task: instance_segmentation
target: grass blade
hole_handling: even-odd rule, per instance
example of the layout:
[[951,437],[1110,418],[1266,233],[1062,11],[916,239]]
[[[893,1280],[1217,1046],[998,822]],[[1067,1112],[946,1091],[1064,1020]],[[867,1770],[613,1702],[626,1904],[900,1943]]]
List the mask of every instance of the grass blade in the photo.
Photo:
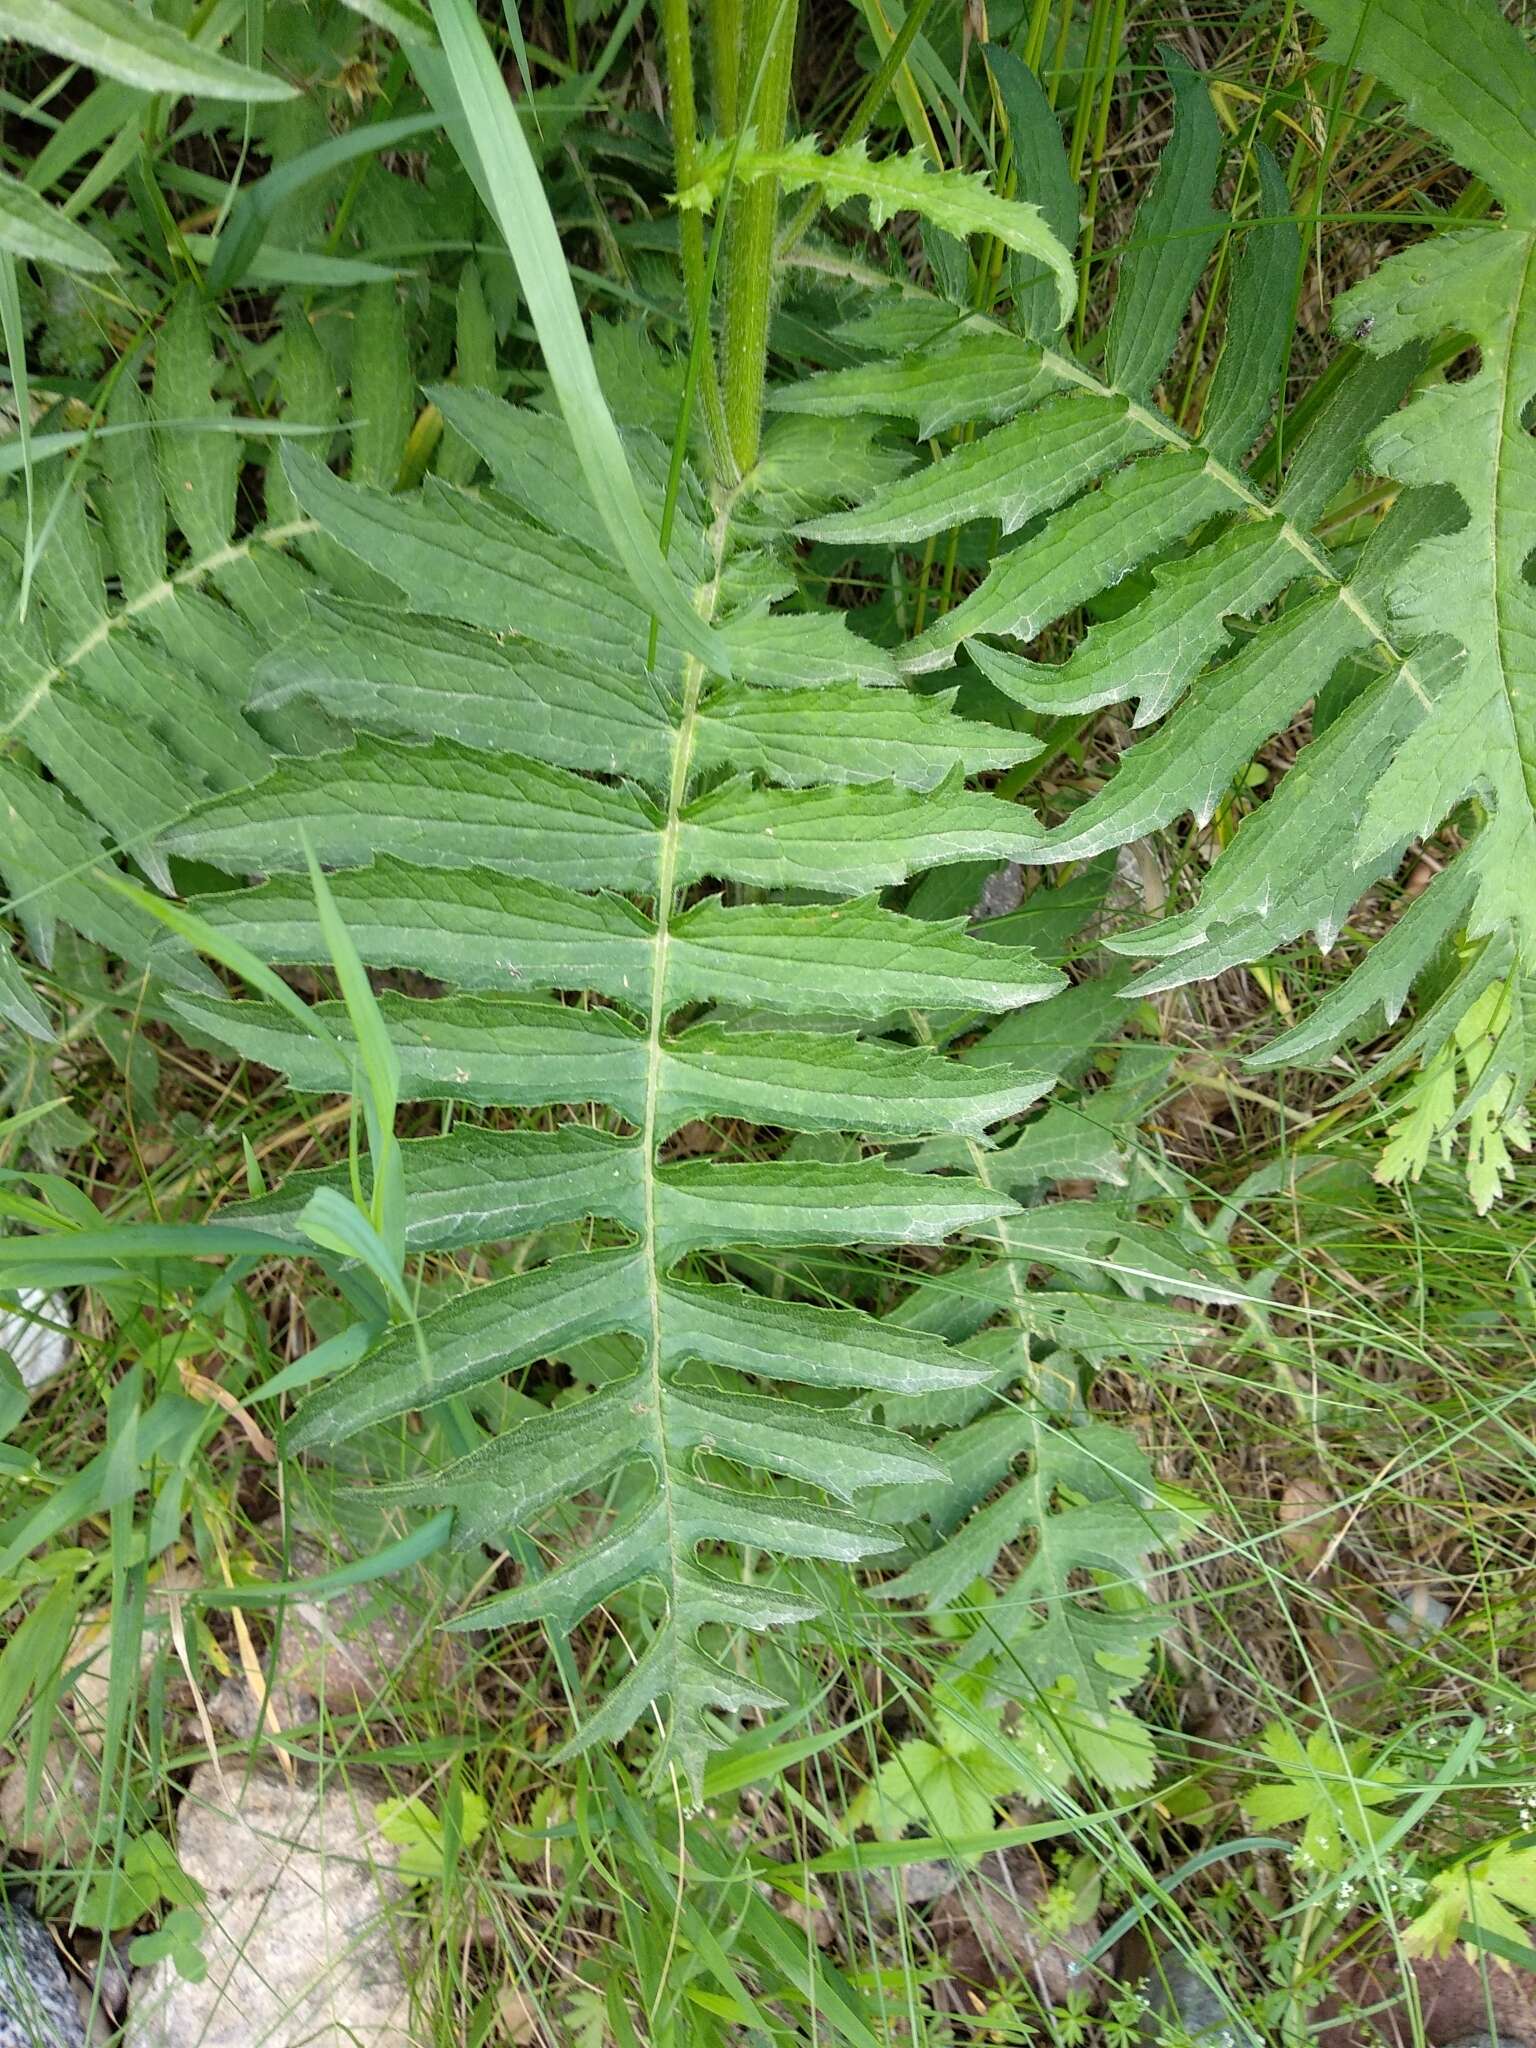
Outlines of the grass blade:
[[517,270],[556,394],[594,499],[637,590],[682,645],[724,676],[731,671],[713,633],[701,622],[663,558],[633,480],[618,432],[600,387],[557,231],[520,121],[469,0],[434,0],[434,12],[449,70],[483,174],[486,193]]

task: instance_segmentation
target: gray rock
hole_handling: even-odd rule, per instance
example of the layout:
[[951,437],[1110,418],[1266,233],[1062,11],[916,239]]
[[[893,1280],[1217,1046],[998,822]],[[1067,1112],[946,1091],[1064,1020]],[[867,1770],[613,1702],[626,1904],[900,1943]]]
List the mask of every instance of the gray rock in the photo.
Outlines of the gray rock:
[[322,1787],[265,1768],[247,1774],[232,1762],[221,1780],[211,1763],[198,1767],[179,1812],[178,1860],[203,1888],[205,1978],[185,1981],[167,1959],[134,1980],[125,2048],[328,2048],[413,2048],[428,2037],[411,2032],[406,1969],[414,1948],[408,1889],[392,1871],[396,1852],[378,1836],[372,1808],[383,1789],[358,1773],[330,1773]]
[[0,2048],[85,2048],[86,2037],[80,2008],[53,1942],[44,1926],[23,1905],[0,1894]]
[[62,1296],[35,1289],[20,1289],[13,1296],[21,1311],[0,1306],[0,1349],[10,1354],[24,1385],[34,1392],[61,1375],[67,1365],[73,1341],[66,1333],[70,1320],[68,1307]]
[[973,919],[979,921],[1010,913],[1020,907],[1024,896],[1024,870],[1018,863],[1010,863],[986,878],[972,912]]
[[[420,1611],[405,1602],[395,1586],[365,1584],[318,1603],[297,1596],[286,1603],[279,1639],[269,1664],[270,1698],[265,1708],[242,1674],[225,1680],[209,1702],[213,1719],[239,1741],[250,1741],[263,1721],[269,1733],[274,1723],[286,1727],[313,1721],[320,1706],[333,1713],[361,1713],[405,1682],[453,1686],[469,1661],[469,1638],[441,1631],[439,1603],[429,1597]],[[281,1529],[269,1521],[257,1532],[264,1542],[263,1564],[275,1576],[299,1580],[322,1575],[337,1565],[339,1558],[301,1535],[283,1565]]]
[[1149,2048],[1163,2039],[1171,2024],[1203,2048],[1262,2048],[1260,2037],[1231,2008],[1208,1977],[1183,1956],[1170,1952],[1159,1957],[1152,1972],[1139,1987],[1148,2007],[1140,2039]]

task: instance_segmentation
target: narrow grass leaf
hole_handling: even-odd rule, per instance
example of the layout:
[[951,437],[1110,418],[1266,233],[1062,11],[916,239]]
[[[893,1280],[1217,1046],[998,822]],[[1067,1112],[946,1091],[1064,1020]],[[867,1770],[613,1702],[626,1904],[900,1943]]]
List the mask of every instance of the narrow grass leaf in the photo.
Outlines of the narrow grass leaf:
[[678,640],[717,673],[730,674],[729,659],[694,610],[665,561],[639,495],[616,426],[600,386],[560,242],[534,158],[470,0],[433,0],[433,10],[448,64],[488,188],[492,208],[519,275],[554,387],[595,502],[603,514],[615,547],[636,588]]

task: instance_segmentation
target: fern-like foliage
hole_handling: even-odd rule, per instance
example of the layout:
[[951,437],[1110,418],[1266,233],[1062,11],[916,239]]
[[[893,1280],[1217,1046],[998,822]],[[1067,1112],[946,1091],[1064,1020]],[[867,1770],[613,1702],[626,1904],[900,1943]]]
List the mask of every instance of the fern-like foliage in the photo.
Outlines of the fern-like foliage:
[[[277,963],[323,963],[327,947],[301,867],[312,844],[364,961],[429,974],[445,993],[382,999],[408,1097],[524,1109],[590,1101],[599,1115],[536,1133],[464,1128],[405,1147],[407,1234],[412,1250],[442,1252],[521,1234],[540,1221],[602,1219],[606,1244],[470,1292],[422,1325],[423,1355],[405,1331],[304,1406],[291,1443],[313,1447],[476,1389],[578,1342],[622,1333],[634,1341],[633,1365],[582,1402],[534,1417],[447,1467],[417,1495],[454,1508],[461,1542],[497,1542],[571,1496],[644,1473],[600,1537],[479,1612],[479,1621],[542,1617],[567,1630],[596,1603],[643,1578],[661,1584],[666,1608],[628,1677],[581,1726],[584,1742],[615,1737],[663,1698],[672,1706],[665,1757],[697,1786],[712,1717],[766,1697],[708,1647],[720,1627],[771,1628],[809,1610],[801,1594],[718,1568],[721,1543],[788,1558],[854,1561],[892,1540],[850,1505],[869,1487],[935,1476],[933,1458],[902,1435],[779,1388],[906,1393],[967,1384],[979,1370],[935,1340],[844,1311],[776,1300],[703,1275],[699,1255],[729,1245],[930,1244],[1012,1208],[1008,1197],[955,1177],[920,1182],[869,1153],[846,1162],[666,1163],[669,1140],[700,1117],[885,1140],[983,1131],[1033,1101],[1047,1083],[1021,1067],[974,1069],[867,1028],[901,1008],[1011,1009],[1049,994],[1059,978],[1030,959],[883,908],[867,893],[937,859],[1019,852],[1031,835],[1008,804],[963,788],[964,771],[1028,747],[868,676],[835,621],[773,614],[758,602],[755,564],[734,554],[729,519],[681,521],[673,556],[732,657],[729,684],[674,647],[647,671],[648,613],[599,553],[600,529],[559,426],[549,418],[444,389],[437,403],[493,471],[495,493],[389,498],[290,453],[286,474],[322,531],[405,592],[409,616],[323,599],[308,628],[259,671],[267,697],[303,690],[366,735],[204,806],[168,834],[173,853],[273,879],[201,906],[217,928]],[[310,1089],[345,1088],[347,1060],[275,1009],[184,996],[176,1004],[193,1025]],[[295,1217],[311,1186],[302,1178],[256,1215]]]
[[[61,494],[50,543],[38,552],[23,611],[24,538],[19,501],[7,500],[0,549],[11,626],[0,642],[0,730],[11,745],[0,767],[7,826],[0,844],[0,867],[15,915],[40,961],[49,962],[57,925],[73,927],[131,966],[146,968],[158,950],[166,979],[186,986],[211,985],[190,956],[165,958],[159,928],[103,879],[113,850],[121,849],[159,887],[169,886],[163,831],[209,790],[242,786],[266,772],[274,747],[299,738],[292,721],[248,717],[249,677],[276,622],[301,604],[305,578],[281,551],[307,524],[275,490],[272,524],[236,533],[240,442],[218,428],[232,408],[212,395],[215,366],[207,322],[190,296],[174,307],[159,336],[155,377],[148,405],[131,376],[119,380],[92,477],[90,506],[79,488]],[[34,1000],[24,1001],[8,961],[5,1015],[23,1029],[47,1037],[50,1022]],[[178,423],[153,446],[156,417]],[[187,422],[207,423],[195,443],[179,429]]]
[[[993,1144],[965,1138],[929,1142],[904,1156],[910,1172],[965,1172],[1024,1206],[985,1227],[986,1242],[956,1268],[913,1289],[892,1314],[901,1324],[940,1331],[990,1367],[982,1388],[871,1404],[884,1420],[918,1431],[945,1460],[948,1484],[881,1496],[881,1507],[913,1525],[905,1569],[881,1585],[882,1596],[948,1612],[965,1640],[960,1660],[1019,1709],[1020,1733],[1044,1782],[1084,1776],[1120,1789],[1151,1781],[1151,1733],[1123,1704],[1145,1672],[1163,1617],[1150,1591],[1154,1556],[1178,1546],[1199,1516],[1190,1498],[1158,1481],[1133,1433],[1090,1415],[1084,1397],[1099,1369],[1116,1360],[1154,1371],[1200,1340],[1203,1322],[1187,1303],[1231,1304],[1239,1293],[1176,1225],[1148,1215],[1147,1196],[1164,1192],[1143,1174],[1135,1132],[1172,1064],[1164,1048],[1129,1041],[1114,1056],[1113,1081],[1090,1094],[1069,1094]],[[963,1060],[981,1066],[1025,1059],[1059,1085],[1079,1080],[1124,1018],[1123,971],[1077,983],[1041,1010],[1014,1012],[979,1034],[965,1031]],[[1103,862],[1063,889],[1043,889],[1009,932],[1049,953],[1103,896]]]
[[[460,381],[426,390],[446,429],[436,474],[398,490],[416,401],[391,288],[359,296],[348,474],[328,466],[336,378],[298,315],[282,336],[285,421],[320,433],[288,442],[251,506],[202,308],[182,299],[158,334],[148,401],[131,374],[36,559],[11,523],[19,629],[2,650],[4,879],[29,948],[43,962],[61,922],[151,977],[184,1032],[320,1092],[346,1092],[369,1057],[353,1007],[237,1001],[113,881],[118,859],[158,886],[221,871],[195,908],[220,939],[282,969],[321,969],[336,956],[312,861],[379,994],[402,1101],[442,1104],[443,1134],[402,1144],[405,1247],[435,1263],[555,1230],[566,1250],[463,1291],[307,1394],[287,1444],[313,1451],[448,1416],[460,1453],[394,1495],[403,1507],[451,1507],[458,1543],[516,1550],[519,1576],[467,1620],[575,1624],[623,1597],[631,1668],[593,1707],[574,1702],[581,1745],[661,1720],[651,1763],[697,1790],[722,1717],[774,1698],[731,1642],[814,1612],[821,1564],[894,1563],[888,1594],[952,1608],[1022,1540],[1028,1558],[962,1653],[1033,1715],[1046,1769],[1137,1783],[1148,1761],[1123,1705],[1157,1633],[1149,1564],[1188,1523],[1127,1436],[1087,1417],[1083,1375],[1106,1358],[1156,1359],[1193,1328],[1177,1299],[1230,1300],[1220,1275],[1142,1210],[1107,1108],[1020,1120],[1134,995],[1253,958],[1310,928],[1334,938],[1361,892],[1473,791],[1487,814],[1462,853],[1290,1051],[1320,1049],[1376,1003],[1394,1008],[1439,941],[1465,933],[1462,969],[1420,1028],[1426,1048],[1455,1038],[1494,1146],[1525,1088],[1526,902],[1510,875],[1531,839],[1519,647],[1528,623],[1527,440],[1503,448],[1532,384],[1511,220],[1397,260],[1442,280],[1397,309],[1397,272],[1349,311],[1368,345],[1327,388],[1272,497],[1243,469],[1280,388],[1298,243],[1278,167],[1260,154],[1258,212],[1234,259],[1225,346],[1193,437],[1153,397],[1223,220],[1211,211],[1221,140],[1202,82],[1174,62],[1177,126],[1124,258],[1099,362],[1065,344],[1074,202],[1057,134],[1027,73],[995,60],[1036,207],[857,152],[738,152],[735,175],[808,182],[996,237],[1011,256],[1012,328],[899,289],[877,295],[851,333],[871,361],[784,388],[758,470],[715,496],[684,467],[663,561],[669,451],[642,428],[613,429],[575,315],[542,272],[535,306],[570,421],[472,389],[474,292],[460,303]],[[1313,701],[1316,737],[1215,865],[1197,908],[1116,944],[1159,964],[1063,989],[1052,945],[1005,944],[908,885],[931,870],[1079,864],[1188,813],[1207,821],[1254,750]],[[992,688],[1032,712],[1084,714],[1133,699],[1152,735],[1054,832],[975,779],[1016,768],[1040,742],[910,678],[949,668],[965,649]],[[974,589],[898,647],[798,599],[794,549],[901,551],[978,520],[1003,539]],[[975,1251],[879,1317],[766,1279],[791,1254],[936,1245],[964,1234]],[[1315,530],[1377,428],[1377,459],[1409,487],[1356,560],[1335,562]],[[1480,373],[1394,410],[1425,363],[1424,332],[1474,320]],[[243,1212],[277,1244],[308,1248],[302,1213],[341,1173],[297,1176]],[[1144,581],[1056,667],[1030,657],[1041,630],[1138,572]],[[585,1393],[507,1421],[505,1381],[538,1361],[574,1362]],[[866,431],[889,419],[969,437],[926,466]],[[13,956],[0,953],[0,1013],[25,1032],[50,1028]],[[1481,25],[1463,60],[1490,90],[1502,29]],[[1411,91],[1395,27],[1371,62]],[[1091,1199],[1040,1200],[1063,1177],[1102,1185]],[[708,155],[691,204],[713,195],[728,159]],[[690,1158],[678,1135],[703,1123],[716,1151]],[[1135,1113],[1139,1053],[1115,1080]],[[839,422],[820,449],[795,417]]]
[[[559,1500],[618,1481],[625,1508],[599,1539],[493,1604],[492,1617],[546,1616],[565,1628],[620,1586],[659,1581],[666,1608],[629,1678],[582,1726],[585,1741],[618,1734],[655,1701],[672,1703],[667,1758],[697,1785],[711,1714],[765,1697],[711,1650],[722,1627],[767,1628],[808,1610],[804,1593],[718,1569],[723,1543],[782,1558],[849,1560],[891,1548],[892,1534],[849,1506],[867,1489],[937,1476],[932,1454],[846,1405],[869,1390],[905,1395],[975,1384],[983,1370],[936,1337],[761,1294],[711,1276],[701,1256],[725,1245],[931,1244],[1012,1210],[1010,1197],[956,1176],[920,1180],[867,1151],[843,1162],[667,1162],[669,1140],[697,1118],[884,1141],[982,1133],[1035,1100],[1049,1082],[1019,1064],[969,1067],[884,1028],[893,1012],[1005,1013],[1051,993],[1061,978],[1032,959],[881,906],[872,893],[936,862],[1022,857],[1036,835],[1012,804],[965,788],[966,772],[1015,764],[1034,742],[897,689],[893,665],[833,617],[771,611],[759,551],[735,546],[729,509],[706,519],[690,486],[672,560],[729,655],[730,683],[666,640],[648,667],[650,613],[606,554],[599,517],[558,420],[446,386],[432,396],[493,481],[393,497],[290,447],[274,489],[285,517],[260,535],[232,542],[234,467],[144,470],[104,467],[36,609],[34,659],[16,678],[18,727],[43,759],[53,716],[110,718],[96,678],[189,646],[240,660],[248,694],[215,731],[188,686],[137,756],[138,808],[93,778],[63,788],[7,763],[13,814],[52,823],[25,864],[14,832],[3,857],[29,933],[40,946],[59,916],[162,972],[185,1027],[326,1092],[350,1085],[345,1017],[322,1004],[331,1041],[303,1033],[284,1010],[228,1001],[99,874],[104,826],[160,881],[174,859],[270,878],[205,900],[204,919],[278,965],[322,963],[328,952],[303,866],[312,847],[365,961],[428,976],[443,992],[382,997],[406,1097],[523,1110],[586,1102],[596,1111],[539,1131],[463,1126],[405,1147],[408,1244],[424,1254],[476,1247],[565,1220],[591,1226],[592,1249],[471,1291],[423,1323],[424,1356],[405,1331],[306,1403],[291,1441],[314,1446],[493,1385],[525,1364],[602,1336],[630,1339],[631,1367],[592,1395],[490,1440],[417,1492],[455,1507],[462,1542],[502,1541]],[[154,401],[184,417],[208,374],[163,340]],[[128,597],[117,613],[81,572],[106,534]],[[282,1238],[312,1189],[304,1176],[253,1212]],[[166,576],[161,483],[193,559]],[[640,437],[630,445],[641,489],[658,490],[666,452]],[[821,1390],[816,1407],[784,1397],[788,1386]]]
[[[992,520],[1006,543],[976,587],[901,652],[907,672],[941,671],[966,651],[997,690],[1033,711],[1079,715],[1128,700],[1148,733],[1104,786],[1042,841],[1040,862],[1078,861],[1191,816],[1204,828],[1263,743],[1314,704],[1313,737],[1271,798],[1245,818],[1190,909],[1109,943],[1154,963],[1127,992],[1150,994],[1256,959],[1311,930],[1329,948],[1364,892],[1472,798],[1466,846],[1346,984],[1264,1055],[1269,1064],[1324,1056],[1378,1012],[1393,1020],[1414,981],[1457,933],[1463,960],[1397,1056],[1440,1053],[1472,1014],[1481,1028],[1468,1091],[1439,1093],[1441,1131],[1472,1118],[1475,1192],[1491,1200],[1536,1069],[1531,1022],[1534,736],[1529,715],[1533,448],[1521,422],[1536,387],[1529,328],[1532,58],[1492,9],[1468,0],[1434,11],[1451,63],[1427,59],[1421,11],[1318,4],[1338,32],[1335,50],[1391,83],[1506,203],[1504,219],[1416,244],[1341,302],[1341,331],[1362,345],[1325,390],[1273,496],[1248,480],[1242,464],[1268,419],[1282,372],[1298,243],[1279,169],[1259,153],[1258,223],[1242,235],[1233,267],[1226,340],[1195,435],[1179,429],[1152,401],[1219,223],[1207,203],[1221,160],[1219,129],[1202,84],[1175,61],[1176,133],[1138,216],[1097,364],[1070,352],[1034,299],[1028,340],[913,298],[871,313],[864,330],[884,359],[779,390],[777,404],[804,413],[909,417],[924,438],[966,422],[988,427],[846,511],[803,524],[806,537],[859,550],[914,547],[971,521]],[[1368,446],[1371,461],[1405,489],[1355,558],[1336,560],[1315,529]],[[1054,665],[1022,650],[1076,608],[1138,572],[1141,586]],[[1448,332],[1469,333],[1482,354],[1475,376],[1430,386],[1395,410],[1427,362],[1427,343]],[[1029,79],[1003,57],[998,81],[1027,119]]]

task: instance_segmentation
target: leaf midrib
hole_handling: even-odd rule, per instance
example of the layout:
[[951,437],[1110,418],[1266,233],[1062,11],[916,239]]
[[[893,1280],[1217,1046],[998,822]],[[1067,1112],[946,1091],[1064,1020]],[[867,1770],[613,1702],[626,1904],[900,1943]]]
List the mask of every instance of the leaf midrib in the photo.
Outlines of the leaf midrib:
[[[663,1269],[659,1249],[657,1141],[664,1075],[663,1036],[668,1013],[667,959],[675,914],[681,819],[688,791],[706,668],[697,654],[684,655],[682,702],[673,737],[672,767],[660,836],[656,887],[653,985],[647,1023],[640,1149],[644,1251],[650,1327],[646,1366],[657,1446],[657,1481],[666,1520],[668,1628],[675,1642],[681,1623],[680,1555],[665,1420]],[[694,604],[706,628],[712,621],[718,601],[730,506],[721,509],[712,532],[714,575],[695,593]],[[669,1703],[674,1729],[682,1708],[675,1696]]]
[[118,630],[176,595],[178,589],[197,586],[219,571],[252,555],[261,546],[283,549],[292,541],[321,530],[318,520],[303,518],[261,528],[185,565],[109,613],[35,681],[10,719],[0,729],[0,742],[13,735],[50,695],[53,688]]

